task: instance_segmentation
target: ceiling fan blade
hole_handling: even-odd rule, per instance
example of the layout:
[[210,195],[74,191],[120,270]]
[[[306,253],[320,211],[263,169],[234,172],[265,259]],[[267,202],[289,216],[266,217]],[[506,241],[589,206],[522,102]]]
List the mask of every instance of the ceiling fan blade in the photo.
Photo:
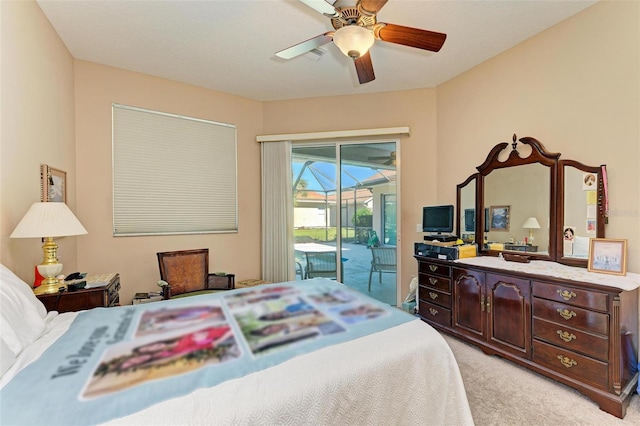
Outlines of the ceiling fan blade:
[[331,17],[336,17],[340,14],[336,11],[335,7],[330,4],[324,0],[299,0],[303,3],[312,8],[318,12],[326,16]]
[[375,76],[370,56],[370,52],[367,53],[354,60],[355,65],[358,78],[360,85],[374,80]]
[[436,52],[440,50],[446,39],[446,34],[408,27],[392,24],[382,23],[378,23],[374,29],[374,33],[379,39],[384,41]]
[[333,32],[327,32],[327,33],[320,35],[295,45],[283,50],[276,53],[276,57],[277,56],[284,59],[290,59],[297,56],[301,55],[321,46],[330,42],[333,40]]
[[368,15],[373,15],[377,14],[380,10],[386,3],[389,0],[360,0],[359,2],[361,10]]

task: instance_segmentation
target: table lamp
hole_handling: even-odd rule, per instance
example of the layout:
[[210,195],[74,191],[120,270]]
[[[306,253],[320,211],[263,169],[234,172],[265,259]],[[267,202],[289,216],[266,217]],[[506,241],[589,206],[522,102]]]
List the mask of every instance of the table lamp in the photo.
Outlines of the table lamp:
[[534,237],[533,236],[533,229],[539,229],[540,227],[539,223],[535,217],[529,217],[522,226],[524,228],[528,228],[529,230],[528,244],[533,244]]
[[43,250],[44,254],[43,262],[37,266],[38,272],[45,278],[40,286],[33,291],[37,294],[54,293],[59,292],[59,287],[63,287],[56,278],[62,271],[63,265],[57,260],[57,245],[54,241],[54,237],[81,235],[87,234],[86,230],[64,202],[35,202],[29,209],[12,233],[9,238],[44,238]]

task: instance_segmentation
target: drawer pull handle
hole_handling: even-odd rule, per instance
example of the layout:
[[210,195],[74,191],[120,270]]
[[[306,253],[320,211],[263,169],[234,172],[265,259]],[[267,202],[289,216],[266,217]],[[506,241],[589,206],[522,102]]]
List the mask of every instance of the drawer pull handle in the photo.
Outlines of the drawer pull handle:
[[560,355],[557,356],[557,357],[560,361],[561,364],[567,368],[570,368],[577,365],[578,363],[574,360],[568,357]]
[[435,272],[438,268],[438,266],[436,265],[429,265],[429,270],[433,272]]
[[439,311],[437,309],[433,308],[429,308],[429,311],[432,316],[434,316],[438,315]]
[[561,317],[565,319],[565,320],[569,320],[577,315],[576,312],[572,311],[569,311],[569,310],[565,308],[565,309],[558,308],[557,311]]
[[557,329],[557,333],[559,336],[563,341],[568,343],[577,338],[574,334],[566,331],[558,330]]
[[438,294],[434,292],[429,292],[429,295],[432,300],[434,300],[438,298]]
[[562,298],[566,301],[570,300],[572,298],[577,296],[575,292],[566,290],[557,290],[557,294],[559,294],[561,298]]
[[439,281],[435,278],[431,277],[429,278],[429,282],[433,285],[434,285]]

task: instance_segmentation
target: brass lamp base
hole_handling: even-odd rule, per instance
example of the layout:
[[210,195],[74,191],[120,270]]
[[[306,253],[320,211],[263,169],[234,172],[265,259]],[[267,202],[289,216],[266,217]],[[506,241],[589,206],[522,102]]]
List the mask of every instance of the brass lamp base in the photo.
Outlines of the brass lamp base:
[[43,246],[44,258],[42,264],[37,265],[38,272],[45,278],[42,282],[40,286],[34,289],[34,293],[39,295],[40,294],[57,293],[59,291],[59,287],[66,287],[63,282],[62,285],[56,277],[62,272],[63,266],[57,259],[57,246],[52,237],[46,237]]
[[34,293],[39,295],[40,294],[57,293],[60,287],[67,287],[55,277],[60,274],[64,265],[60,263],[56,263],[54,264],[45,264],[37,265],[38,272],[45,278],[41,283],[42,284],[34,289]]

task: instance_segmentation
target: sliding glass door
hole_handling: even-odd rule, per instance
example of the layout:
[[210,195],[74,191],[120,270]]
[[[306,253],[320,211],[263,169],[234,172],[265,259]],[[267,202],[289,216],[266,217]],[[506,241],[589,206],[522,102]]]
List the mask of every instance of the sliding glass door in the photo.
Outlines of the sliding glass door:
[[397,284],[396,279],[396,142],[379,143],[333,143],[293,145],[292,152],[295,251],[297,279],[324,277],[338,280],[348,286],[392,305],[396,305]]

